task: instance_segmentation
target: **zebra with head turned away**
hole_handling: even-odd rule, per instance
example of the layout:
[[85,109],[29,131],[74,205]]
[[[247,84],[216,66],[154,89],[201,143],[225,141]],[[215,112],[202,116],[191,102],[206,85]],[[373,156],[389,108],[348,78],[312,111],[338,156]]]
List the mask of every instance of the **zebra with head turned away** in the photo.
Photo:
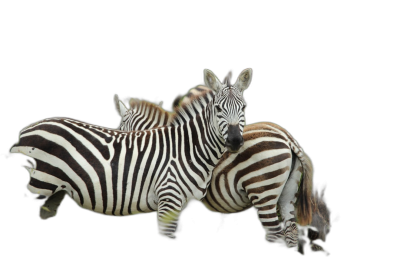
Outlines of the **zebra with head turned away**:
[[[253,205],[257,208],[260,220],[267,231],[267,240],[274,241],[284,235],[287,246],[297,246],[297,227],[295,221],[294,204],[297,198],[296,194],[300,184],[300,201],[296,208],[298,214],[297,221],[305,226],[311,221],[310,214],[310,193],[312,182],[312,165],[307,155],[303,154],[302,149],[286,130],[272,123],[259,123],[246,126],[244,130],[244,144],[238,154],[226,153],[224,155],[214,170],[212,179],[206,195],[202,202],[211,210],[226,213],[238,212],[248,208]],[[125,127],[127,121],[134,121],[133,116],[144,118],[140,112],[145,109],[148,115],[151,108],[155,109],[154,114],[163,111],[160,107],[148,102],[135,100],[134,102],[130,101],[131,109],[127,109],[121,101],[116,105],[122,118],[121,127]],[[185,97],[179,97],[174,101],[174,105],[189,105],[198,96],[210,99],[214,96],[206,86],[197,86],[189,91]],[[281,217],[286,228],[282,230],[277,213],[277,203],[280,207]],[[163,123],[155,122],[149,117],[146,126],[153,122],[152,127],[160,127]],[[165,116],[173,116],[165,110]],[[303,174],[304,176],[303,182],[300,181]],[[229,77],[224,82],[229,83]]]
[[210,70],[204,70],[205,83],[215,91],[215,95],[207,104],[205,98],[200,98],[179,110],[167,126],[140,131],[122,131],[105,128],[66,118],[53,118],[42,120],[23,129],[20,133],[20,141],[11,148],[11,152],[24,154],[36,159],[36,168],[28,168],[30,175],[29,190],[34,193],[51,196],[63,190],[83,208],[110,215],[125,215],[146,212],[157,211],[160,233],[174,238],[179,214],[189,200],[194,198],[199,200],[203,198],[211,178],[212,172],[225,150],[238,151],[243,142],[244,112],[245,103],[242,92],[251,84],[252,70],[247,69],[242,72],[234,85],[222,84]]

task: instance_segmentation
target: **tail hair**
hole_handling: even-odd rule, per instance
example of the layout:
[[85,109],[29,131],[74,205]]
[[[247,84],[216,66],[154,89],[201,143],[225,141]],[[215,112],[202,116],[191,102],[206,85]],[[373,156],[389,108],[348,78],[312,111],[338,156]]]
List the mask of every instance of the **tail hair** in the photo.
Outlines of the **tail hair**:
[[330,211],[325,201],[324,196],[325,187],[324,187],[319,195],[318,190],[315,190],[313,194],[313,219],[310,225],[315,228],[316,228],[318,233],[319,233],[318,238],[325,242],[326,238],[330,231],[331,225],[330,215]]
[[301,225],[307,225],[311,224],[313,211],[314,206],[312,198],[313,186],[313,166],[310,158],[304,153],[301,160],[303,167],[303,175],[299,190],[299,195],[297,200],[296,211],[297,222]]

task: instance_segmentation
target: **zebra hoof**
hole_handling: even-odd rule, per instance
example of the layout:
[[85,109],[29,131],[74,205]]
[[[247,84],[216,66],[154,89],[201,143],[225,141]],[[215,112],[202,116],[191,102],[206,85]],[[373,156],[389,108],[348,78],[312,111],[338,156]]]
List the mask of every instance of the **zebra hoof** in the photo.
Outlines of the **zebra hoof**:
[[329,252],[325,251],[323,247],[314,243],[310,243],[311,250],[314,252],[316,252],[320,251],[324,253],[325,253],[326,256],[329,256],[330,255]]
[[297,247],[298,245],[298,229],[296,223],[292,222],[290,222],[287,226],[284,231],[286,245],[290,248],[293,247]]
[[162,233],[159,232],[158,234],[163,237],[169,240],[174,240],[176,239],[176,235],[172,234],[168,234]]
[[57,211],[57,210],[63,199],[66,193],[66,191],[62,190],[63,191],[59,191],[49,197],[41,207],[40,212],[40,217],[43,219],[47,219],[56,215]]
[[278,239],[282,239],[284,234],[283,235],[283,231],[278,231],[280,232],[268,233],[267,232],[266,239],[269,242],[277,242]]
[[298,246],[297,243],[291,241],[289,242],[288,243],[285,239],[287,247],[292,248],[293,247],[297,247]]
[[175,235],[171,234],[167,234],[166,236],[172,239],[175,239],[177,237]]

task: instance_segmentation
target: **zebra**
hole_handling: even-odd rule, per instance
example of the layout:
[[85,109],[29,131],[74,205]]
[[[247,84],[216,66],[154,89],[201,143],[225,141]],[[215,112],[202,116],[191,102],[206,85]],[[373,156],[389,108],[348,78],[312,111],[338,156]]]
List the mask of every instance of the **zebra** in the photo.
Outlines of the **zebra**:
[[[131,108],[129,110],[119,99],[117,95],[114,95],[114,100],[117,110],[121,117],[121,121],[120,125],[118,129],[123,131],[144,130],[150,129],[159,126],[163,126],[168,125],[172,118],[173,114],[166,111],[156,104],[144,101],[140,101],[139,99],[131,98],[129,102]],[[207,97],[207,103],[212,99],[208,98]]]
[[243,70],[234,85],[221,83],[212,71],[204,69],[205,84],[215,92],[213,99],[201,98],[178,110],[167,126],[140,131],[123,131],[106,128],[67,118],[51,118],[40,121],[25,128],[20,132],[19,141],[11,149],[11,153],[21,153],[36,159],[36,168],[27,168],[30,174],[29,191],[50,197],[64,190],[79,206],[97,212],[109,215],[125,215],[157,211],[159,233],[174,239],[180,213],[190,199],[202,199],[210,182],[212,171],[225,151],[237,152],[243,143],[244,114],[245,102],[242,94],[250,85],[252,78],[252,69]]
[[[308,156],[302,152],[301,148],[286,130],[273,123],[259,123],[246,126],[244,132],[244,145],[238,154],[225,153],[214,170],[212,179],[206,195],[202,201],[208,209],[218,212],[227,213],[242,211],[254,205],[258,210],[259,218],[267,232],[267,241],[275,241],[284,235],[287,246],[292,247],[297,246],[298,238],[298,231],[295,221],[295,210],[296,194],[300,184],[304,190],[300,190],[300,203],[297,208],[297,219],[300,224],[306,225],[311,222],[310,192],[312,183],[312,165]],[[122,119],[120,127],[125,127],[126,123],[134,121],[134,116],[144,118],[140,112],[145,109],[148,115],[151,108],[156,109],[155,113],[162,111],[161,107],[145,101],[137,102],[136,99],[134,104],[131,100],[129,111],[121,101],[116,101],[118,110]],[[180,96],[174,101],[174,105],[188,105],[198,97],[213,98],[213,93],[205,86],[200,85],[190,90],[185,97]],[[280,207],[280,214],[284,221],[285,229],[281,228],[277,213],[277,201]],[[149,117],[146,126],[153,122],[152,127],[160,127],[162,123],[155,122]],[[251,166],[259,166],[260,170],[255,171]],[[253,186],[264,182],[268,184],[257,187]],[[229,83],[230,73],[223,83]],[[301,176],[305,174],[305,178],[301,183]],[[166,116],[172,115],[164,110]],[[260,203],[262,199],[266,199],[265,203]],[[261,168],[261,164],[269,167]]]

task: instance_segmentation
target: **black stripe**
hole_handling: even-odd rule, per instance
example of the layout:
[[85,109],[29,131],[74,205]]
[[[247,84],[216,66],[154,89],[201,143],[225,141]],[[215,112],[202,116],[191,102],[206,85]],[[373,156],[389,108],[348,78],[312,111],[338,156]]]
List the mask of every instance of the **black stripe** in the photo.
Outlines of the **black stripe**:
[[176,148],[176,141],[177,143],[176,136],[176,132],[180,130],[178,129],[182,126],[177,126],[179,127],[174,127],[170,128],[169,134],[171,135],[171,138],[170,138],[172,146],[172,157],[175,158],[176,158],[177,153]]
[[34,187],[36,188],[48,190],[52,191],[53,194],[58,187],[58,186],[53,184],[41,181],[32,177],[31,178],[29,184]]
[[269,219],[277,217],[277,214],[276,213],[273,213],[269,214],[261,214],[257,215],[260,217],[258,218],[265,219]]
[[281,183],[275,183],[265,186],[256,187],[256,188],[247,189],[246,188],[247,194],[258,194],[271,190],[278,188],[284,184],[284,182],[279,182]]
[[259,196],[252,196],[250,199],[254,206],[264,204],[278,197],[277,195],[269,195],[271,196],[267,196],[259,200],[258,197]]
[[[112,178],[111,176],[112,181],[113,201],[113,205],[112,214],[115,215],[116,205],[117,205],[118,189],[118,183],[119,163],[120,158],[121,154],[122,146],[123,139],[122,141],[121,138],[119,143],[116,141],[119,139],[116,139],[113,144],[113,147],[115,152],[113,157],[111,161],[111,170]],[[119,137],[125,139],[127,138]],[[102,211],[105,212],[105,211],[106,210]]]
[[125,158],[122,182],[122,199],[121,204],[120,215],[123,215],[123,211],[125,203],[126,194],[127,188],[127,184],[128,176],[131,165],[133,151],[134,147],[133,140],[132,141],[132,146],[133,147],[129,148],[129,140],[134,138],[135,135],[133,133],[133,137],[130,135],[128,135],[125,141],[126,150],[126,154]]
[[279,225],[279,220],[274,220],[276,221],[266,222],[262,222],[262,225],[265,226],[270,227]]
[[290,170],[288,166],[285,167],[271,172],[266,172],[258,176],[253,177],[248,179],[242,183],[242,185],[246,190],[246,187],[254,183],[255,183],[268,180],[276,177]]

